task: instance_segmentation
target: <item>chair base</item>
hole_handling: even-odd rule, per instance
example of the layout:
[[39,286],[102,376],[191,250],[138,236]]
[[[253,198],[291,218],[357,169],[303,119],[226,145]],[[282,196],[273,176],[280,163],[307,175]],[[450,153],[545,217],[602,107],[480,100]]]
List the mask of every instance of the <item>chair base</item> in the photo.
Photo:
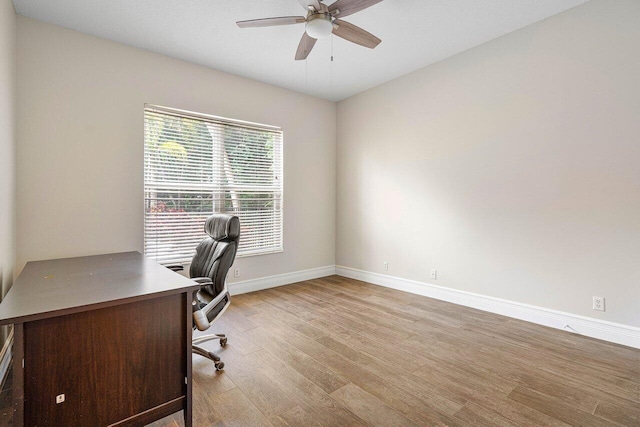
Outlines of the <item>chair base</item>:
[[211,335],[206,335],[195,338],[192,341],[192,352],[199,355],[209,359],[213,361],[217,371],[224,369],[224,362],[221,361],[220,357],[209,351],[194,344],[212,340],[220,340],[221,347],[225,347],[227,342],[227,338],[225,334],[209,334]]

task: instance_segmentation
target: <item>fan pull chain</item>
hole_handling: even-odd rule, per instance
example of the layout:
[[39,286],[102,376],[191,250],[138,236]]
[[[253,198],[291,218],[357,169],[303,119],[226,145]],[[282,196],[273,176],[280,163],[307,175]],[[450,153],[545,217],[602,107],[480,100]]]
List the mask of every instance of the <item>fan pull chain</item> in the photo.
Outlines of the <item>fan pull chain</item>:
[[305,58],[305,100],[308,101],[309,92],[308,81],[308,58]]
[[333,64],[334,58],[334,39],[333,34],[330,35],[331,49],[331,61]]
[[333,44],[334,38],[332,33],[330,36],[331,52],[330,73],[330,91],[329,96],[332,96],[333,92],[333,67],[334,57]]

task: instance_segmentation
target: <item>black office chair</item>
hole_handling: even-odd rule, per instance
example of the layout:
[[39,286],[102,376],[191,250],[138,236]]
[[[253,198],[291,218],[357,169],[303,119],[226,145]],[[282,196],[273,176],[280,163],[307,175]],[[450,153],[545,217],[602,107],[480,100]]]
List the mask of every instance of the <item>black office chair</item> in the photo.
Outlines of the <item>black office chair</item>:
[[[206,330],[220,317],[230,304],[230,295],[227,288],[226,281],[227,272],[233,264],[237,250],[240,234],[240,222],[237,216],[222,214],[213,214],[205,221],[204,232],[210,236],[200,242],[191,263],[189,274],[192,279],[201,285],[200,290],[194,293],[193,312],[193,328],[202,331]],[[226,346],[227,340],[226,334],[212,334],[198,337],[192,340],[192,348],[194,353],[210,359],[213,361],[217,370],[223,369],[224,363],[215,354],[195,345],[206,341],[219,339],[222,347]],[[184,266],[167,266],[174,271],[182,271]]]

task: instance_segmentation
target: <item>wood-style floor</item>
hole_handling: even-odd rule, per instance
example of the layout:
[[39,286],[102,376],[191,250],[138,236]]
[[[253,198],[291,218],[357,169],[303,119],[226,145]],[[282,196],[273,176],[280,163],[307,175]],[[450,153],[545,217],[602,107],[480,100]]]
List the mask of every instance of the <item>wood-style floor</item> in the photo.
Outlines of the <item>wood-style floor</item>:
[[[319,426],[373,425],[382,426],[440,425],[461,426],[559,426],[563,425],[598,426],[620,425],[640,426],[640,351],[484,312],[335,276],[233,297],[230,308],[214,329],[228,333],[229,343],[223,350],[214,342],[208,348],[216,350],[226,364],[224,373],[216,373],[210,361],[194,355],[194,425],[199,426],[266,425]],[[181,425],[171,419],[155,425]]]
[[[339,426],[362,425],[389,426],[640,426],[640,351],[484,312],[335,276],[233,297],[231,307],[214,327],[215,331],[228,333],[228,346],[222,350],[214,341],[204,346],[217,352],[225,363],[225,370],[217,373],[210,361],[195,355],[193,360],[194,426]],[[178,414],[155,423],[152,427],[184,425]]]

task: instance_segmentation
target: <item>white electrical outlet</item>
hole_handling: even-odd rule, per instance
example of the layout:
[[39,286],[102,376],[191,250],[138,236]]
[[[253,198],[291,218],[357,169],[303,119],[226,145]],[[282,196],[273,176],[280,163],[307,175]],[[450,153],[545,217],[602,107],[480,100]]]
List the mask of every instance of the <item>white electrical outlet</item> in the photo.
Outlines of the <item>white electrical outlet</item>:
[[65,394],[61,394],[56,396],[56,404],[59,404],[64,402],[65,400]]
[[604,311],[605,311],[605,299],[602,297],[593,296],[593,310]]
[[388,263],[386,260],[383,265],[384,266],[384,270],[387,271],[388,271]]
[[436,269],[432,269],[430,272],[430,277],[431,279],[436,280],[437,278],[437,271]]
[[234,277],[236,278],[240,276],[240,272],[238,268],[237,268],[235,269],[234,270]]

